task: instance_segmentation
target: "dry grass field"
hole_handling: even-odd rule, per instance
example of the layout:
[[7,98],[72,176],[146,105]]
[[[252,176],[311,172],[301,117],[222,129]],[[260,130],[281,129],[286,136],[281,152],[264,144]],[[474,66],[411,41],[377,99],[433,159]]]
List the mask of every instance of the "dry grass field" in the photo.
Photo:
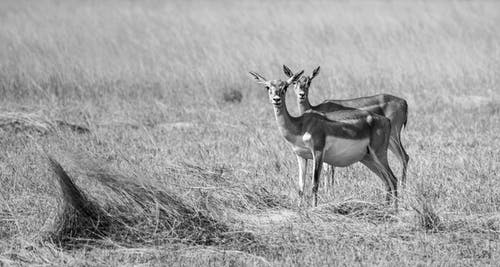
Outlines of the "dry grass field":
[[[433,265],[446,266],[499,265],[500,255],[500,3],[493,1],[170,1],[41,1],[0,1],[0,265],[30,265],[111,266],[122,265],[217,266]],[[319,207],[299,206],[297,188],[298,166],[290,147],[280,135],[264,88],[256,84],[247,71],[256,71],[270,79],[283,79],[282,64],[310,73],[319,64],[322,70],[311,86],[311,103],[387,92],[407,99],[409,106],[408,128],[403,131],[403,143],[410,157],[406,191],[402,191],[399,213],[384,205],[384,185],[361,164],[337,169],[335,189],[327,192],[321,186]],[[390,154],[391,166],[399,178],[401,164]],[[287,100],[292,114],[298,113],[291,91]]]

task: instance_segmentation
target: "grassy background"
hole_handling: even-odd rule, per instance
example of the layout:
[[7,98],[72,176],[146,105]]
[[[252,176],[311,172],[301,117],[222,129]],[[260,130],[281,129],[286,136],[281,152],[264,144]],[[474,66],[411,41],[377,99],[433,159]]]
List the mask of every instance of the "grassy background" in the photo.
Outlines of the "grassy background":
[[[0,263],[117,265],[122,264],[230,265],[237,264],[277,265],[378,264],[382,265],[421,264],[449,265],[494,264],[500,260],[499,240],[500,220],[500,88],[500,4],[493,2],[401,2],[241,1],[149,1],[145,3],[132,1],[1,1],[0,6],[0,113],[5,114],[36,114],[36,118],[82,125],[90,129],[92,134],[80,134],[61,127],[56,131],[35,131],[26,127],[3,125],[0,130]],[[296,185],[298,173],[295,157],[279,133],[265,91],[249,77],[248,70],[257,71],[269,79],[282,78],[281,64],[310,73],[314,67],[321,64],[321,74],[314,82],[310,95],[313,104],[328,98],[348,98],[385,92],[403,97],[409,102],[408,126],[403,135],[403,142],[410,156],[407,192],[403,192],[402,211],[393,220],[373,221],[363,217],[328,212],[328,206],[349,199],[359,199],[376,203],[383,201],[383,185],[376,177],[359,164],[337,171],[338,184],[332,194],[321,190],[320,201],[325,207],[318,209],[297,209]],[[213,216],[235,228],[253,232],[263,245],[246,251],[216,246],[191,246],[168,242],[152,246],[92,248],[65,251],[53,243],[42,241],[43,230],[50,226],[58,209],[59,189],[38,145],[58,155],[64,166],[71,169],[71,153],[83,153],[104,164],[136,178],[155,180],[196,207],[211,196]],[[425,202],[442,220],[443,227],[431,232],[423,229],[412,207],[420,207]],[[98,198],[100,187],[80,177],[77,183]],[[242,198],[231,190],[237,186],[248,188],[251,195],[270,199]],[[242,102],[225,102],[223,95],[233,90],[241,91]],[[292,114],[297,114],[294,96],[288,98]],[[220,184],[208,175],[215,172],[227,182]],[[391,156],[391,167],[400,175],[399,163]],[[270,194],[257,194],[264,187]]]

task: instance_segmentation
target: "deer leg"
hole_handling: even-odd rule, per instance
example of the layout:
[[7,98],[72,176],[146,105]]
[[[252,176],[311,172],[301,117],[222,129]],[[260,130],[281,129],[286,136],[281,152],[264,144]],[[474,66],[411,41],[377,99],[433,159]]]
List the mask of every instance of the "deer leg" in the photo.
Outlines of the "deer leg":
[[366,166],[382,180],[386,188],[386,201],[388,205],[395,199],[396,203],[395,201],[396,211],[398,207],[397,198],[397,189],[396,191],[397,181],[396,184],[390,179],[388,174],[383,170],[384,168],[376,163],[375,159],[371,156],[367,156],[360,162],[362,163]]
[[323,180],[323,185],[325,189],[325,192],[328,192],[329,191],[328,184],[328,177],[327,179],[326,174],[328,173],[327,169],[328,171],[328,166],[330,166],[326,163],[323,163],[322,168],[322,172],[325,173]]
[[408,106],[405,100],[399,101],[390,105],[384,112],[385,117],[389,118],[391,126],[390,133],[389,149],[395,154],[402,164],[402,169],[401,184],[402,188],[406,188],[406,178],[407,168],[409,157],[402,145],[401,138],[401,132],[407,121],[408,111]]
[[399,151],[400,150],[402,165],[403,165],[402,178],[402,182],[401,180],[402,186],[404,189],[406,186],[406,181],[407,167],[409,159],[409,156],[402,145],[400,134],[401,133],[401,129],[399,129],[397,133],[396,138],[398,146]]
[[314,150],[313,153],[314,170],[313,173],[313,184],[312,188],[313,196],[313,206],[316,207],[318,202],[318,199],[317,194],[322,167],[323,159],[323,152],[319,150]]
[[297,155],[297,157],[299,168],[299,173],[298,188],[298,192],[299,196],[301,199],[303,198],[305,182],[306,177],[307,163],[307,159],[301,157]]
[[370,143],[368,146],[368,152],[362,162],[383,180],[386,185],[387,192],[386,197],[387,202],[390,203],[392,198],[394,200],[397,211],[398,206],[397,191],[398,182],[391,169],[388,163],[387,156],[387,152],[391,130],[391,124],[387,118],[382,119],[376,120],[372,133]]
[[[334,173],[334,166],[324,163],[323,164],[323,170],[325,174],[324,177],[323,184],[326,192],[329,192],[331,188],[332,189],[333,189]],[[331,172],[331,176],[329,178],[328,175],[328,170],[329,168]]]
[[398,195],[397,188],[398,184],[397,179],[390,168],[386,157],[378,156],[373,149],[369,147],[368,149],[370,155],[368,163],[373,166],[377,170],[376,173],[378,173],[379,177],[385,181],[388,191],[386,197],[387,202],[390,203],[393,199],[395,203],[396,211],[398,207]]
[[380,168],[377,167],[376,164],[373,159],[370,155],[366,155],[361,162],[363,164],[367,167],[381,179],[385,186],[386,190],[386,200],[387,204],[390,204],[390,201],[389,192],[392,192],[391,182],[388,180],[386,176],[381,173]]
[[332,165],[330,165],[331,175],[329,180],[327,177],[328,184],[327,186],[332,188],[332,192],[333,190],[335,181],[334,177],[335,173],[335,167]]
[[395,134],[393,133],[390,138],[389,143],[389,149],[395,154],[402,164],[402,168],[401,185],[403,189],[406,187],[406,175],[409,158],[401,143],[401,142],[399,134]]

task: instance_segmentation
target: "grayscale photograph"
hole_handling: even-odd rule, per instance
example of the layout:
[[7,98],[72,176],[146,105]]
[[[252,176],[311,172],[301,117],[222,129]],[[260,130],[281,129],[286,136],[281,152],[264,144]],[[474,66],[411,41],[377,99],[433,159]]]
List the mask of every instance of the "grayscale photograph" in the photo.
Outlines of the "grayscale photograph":
[[500,1],[282,0],[0,0],[0,267],[7,266],[498,266],[500,262]]

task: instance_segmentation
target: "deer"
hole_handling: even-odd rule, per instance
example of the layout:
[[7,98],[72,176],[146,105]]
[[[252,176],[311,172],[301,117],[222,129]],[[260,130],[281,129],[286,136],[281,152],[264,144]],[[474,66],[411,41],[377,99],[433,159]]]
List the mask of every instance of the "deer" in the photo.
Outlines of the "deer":
[[[349,110],[356,109],[368,111],[378,115],[383,116],[389,119],[391,124],[389,143],[389,150],[393,152],[400,161],[402,165],[401,185],[403,189],[406,187],[406,176],[409,157],[402,145],[401,138],[401,130],[406,127],[408,112],[408,106],[406,100],[389,94],[381,94],[370,96],[351,99],[339,100],[327,100],[315,106],[311,105],[309,98],[309,90],[313,79],[319,74],[320,66],[318,66],[310,76],[303,76],[298,80],[294,82],[294,90],[296,97],[299,110],[301,114],[309,110],[311,110],[322,113],[329,117],[330,113],[334,113],[341,110]],[[331,172],[331,180],[325,179],[325,186],[330,185],[334,183],[334,168],[332,165]],[[293,72],[285,65],[283,65],[283,70],[286,76],[290,77],[294,76]]]
[[341,110],[329,113],[328,117],[317,111],[307,111],[297,117],[291,116],[286,105],[286,96],[287,88],[298,80],[304,71],[292,75],[287,81],[277,80],[268,80],[256,72],[250,72],[253,78],[267,89],[269,100],[273,106],[276,122],[283,138],[290,144],[298,162],[299,172],[298,191],[299,197],[303,200],[307,160],[312,160],[314,165],[312,179],[313,183],[312,188],[312,204],[315,208],[319,202],[317,194],[323,162],[336,167],[345,167],[360,161],[382,180],[386,188],[386,201],[389,205],[393,200],[397,211],[398,206],[397,193],[398,181],[388,164],[387,151],[391,124],[388,118],[362,110]]

